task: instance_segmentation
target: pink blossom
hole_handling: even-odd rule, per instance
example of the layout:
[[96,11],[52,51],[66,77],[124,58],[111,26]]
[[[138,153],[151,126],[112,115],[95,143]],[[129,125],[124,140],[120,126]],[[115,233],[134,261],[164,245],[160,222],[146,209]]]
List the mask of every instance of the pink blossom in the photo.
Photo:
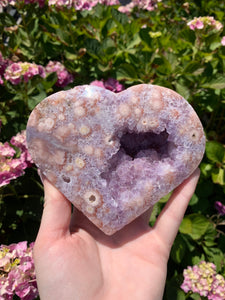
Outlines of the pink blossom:
[[215,203],[215,207],[219,214],[223,216],[224,214],[225,216],[225,205],[223,205],[220,201],[216,201]]
[[10,60],[3,58],[1,51],[0,54],[0,76],[4,75],[5,70],[9,64],[11,64]]
[[26,146],[25,131],[21,131],[23,132],[17,134],[16,136],[11,138],[10,143],[17,148],[18,153],[20,157],[15,157],[16,152],[14,148],[10,146],[8,142],[2,143],[0,143],[0,186],[3,186],[9,184],[11,180],[15,179],[20,176],[24,174],[24,170],[28,167],[31,167],[33,162],[31,157]]
[[225,36],[223,36],[221,42],[222,46],[225,46]]
[[222,29],[223,27],[223,26],[221,22],[215,20],[214,17],[208,16],[204,16],[206,17],[196,17],[192,20],[187,23],[187,24],[191,30],[199,29],[197,30],[205,29],[209,31],[215,30],[218,31]]
[[192,267],[189,266],[188,268],[184,270],[183,274],[184,276],[184,280],[181,286],[185,293],[187,293],[190,291],[197,293],[201,296],[207,297],[211,300],[224,300],[225,294],[225,282],[224,277],[216,273],[216,269],[215,264],[203,261],[198,264]]
[[23,300],[31,300],[37,298],[38,294],[36,279],[32,253],[33,247],[33,243],[27,248],[27,241],[16,244],[12,244],[8,246],[2,245],[0,247],[0,271],[1,275],[0,286],[0,299],[12,299],[15,294]]
[[0,3],[0,7],[5,7],[9,5],[15,6],[18,2],[20,3],[31,4],[38,3],[40,7],[43,7],[45,3],[45,0],[16,0],[18,1],[12,0],[1,0]]
[[93,85],[105,88],[114,92],[122,92],[120,91],[124,90],[124,86],[117,81],[117,80],[113,78],[110,78],[106,80],[99,80],[101,81],[96,80],[90,83],[90,85]]
[[56,83],[56,86],[63,87],[67,86],[68,84],[72,82],[74,78],[72,74],[68,72],[64,65],[57,61],[50,61],[47,65],[45,69],[47,73],[49,73],[56,72],[58,79]]
[[98,81],[100,80],[96,80],[90,83],[90,85],[91,85],[100,87],[105,88],[103,80]]
[[195,27],[198,29],[200,29],[204,28],[204,25],[202,21],[198,20],[197,21],[195,24]]
[[22,79],[26,82],[32,78],[33,76],[38,75],[44,78],[46,75],[42,66],[27,62],[19,62],[17,63],[13,63],[6,68],[4,75],[5,79],[10,81],[11,83],[15,85],[19,84],[22,80]]
[[0,144],[0,155],[2,156],[9,157],[13,157],[16,152],[15,151],[9,144],[8,142],[3,143],[5,144],[1,143]]
[[108,89],[114,92],[120,92],[124,89],[123,85],[119,83],[116,79],[112,78],[110,78],[106,80],[104,84],[106,89]]

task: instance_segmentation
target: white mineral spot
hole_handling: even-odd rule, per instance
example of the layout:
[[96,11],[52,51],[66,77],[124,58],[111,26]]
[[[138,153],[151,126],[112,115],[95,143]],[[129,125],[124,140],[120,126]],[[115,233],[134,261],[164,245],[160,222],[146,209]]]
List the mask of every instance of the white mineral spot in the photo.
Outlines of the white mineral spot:
[[84,200],[90,205],[95,207],[96,206],[100,204],[100,194],[96,191],[87,191],[84,195]]
[[93,214],[95,210],[93,206],[89,205],[86,206],[86,210],[89,214]]
[[84,136],[89,134],[91,130],[88,126],[84,125],[82,125],[79,129],[80,134]]
[[94,155],[99,158],[102,157],[103,153],[101,149],[100,148],[96,148],[94,151]]
[[41,120],[41,121],[38,125],[38,130],[41,131],[50,131],[53,127],[55,123],[55,121],[51,118],[47,118],[43,120]]
[[159,123],[158,119],[155,117],[145,117],[141,119],[138,125],[140,125],[137,127],[141,127],[139,129],[139,131],[143,131],[142,130],[146,132],[147,131],[151,130],[157,127],[158,127]]
[[156,111],[160,111],[163,107],[163,102],[161,98],[162,98],[161,91],[155,88],[151,91],[149,102],[149,105],[152,110]]
[[143,114],[143,110],[140,108],[136,107],[135,109],[134,107],[134,114],[138,117],[139,117]]
[[77,167],[81,169],[85,167],[85,161],[82,159],[78,157],[75,159],[75,163]]
[[85,116],[86,112],[85,108],[82,106],[78,106],[74,108],[74,113],[76,116],[81,117]]
[[111,135],[107,136],[105,138],[105,143],[110,146],[114,146],[115,145],[115,141]]
[[201,136],[199,131],[198,131],[194,129],[190,131],[189,134],[190,139],[194,142],[198,142]]
[[65,170],[68,172],[74,171],[73,170],[73,165],[71,164],[69,164],[65,166]]
[[65,120],[65,115],[62,113],[58,115],[58,119],[61,121]]
[[129,105],[122,103],[121,105],[120,103],[119,110],[118,108],[120,116],[124,117],[128,117],[130,114],[130,109]]
[[138,103],[139,99],[138,97],[132,96],[131,95],[130,101],[131,103],[136,104]]
[[85,145],[83,148],[83,152],[88,155],[92,155],[94,152],[94,148],[90,145]]

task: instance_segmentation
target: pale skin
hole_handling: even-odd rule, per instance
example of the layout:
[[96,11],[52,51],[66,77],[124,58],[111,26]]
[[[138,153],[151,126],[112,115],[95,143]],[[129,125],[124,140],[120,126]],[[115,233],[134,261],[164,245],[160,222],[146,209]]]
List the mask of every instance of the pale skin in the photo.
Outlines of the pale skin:
[[38,287],[41,300],[53,300],[57,299],[68,300],[113,300],[117,299],[124,300],[162,300],[166,278],[168,260],[171,248],[189,202],[194,192],[199,176],[199,168],[175,190],[157,219],[153,228],[149,227],[148,222],[151,211],[148,211],[118,232],[111,236],[107,236],[98,229],[82,214],[76,210],[71,214],[71,204],[50,182],[45,179],[43,181],[45,193],[45,204],[40,228],[34,248],[34,258]]

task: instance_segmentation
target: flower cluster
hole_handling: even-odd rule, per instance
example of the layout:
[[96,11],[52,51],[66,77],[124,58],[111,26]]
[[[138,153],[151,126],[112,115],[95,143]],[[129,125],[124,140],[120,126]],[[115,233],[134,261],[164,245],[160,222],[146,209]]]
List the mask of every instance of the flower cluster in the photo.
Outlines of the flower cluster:
[[187,23],[187,24],[191,30],[202,29],[206,29],[220,31],[223,27],[222,23],[218,21],[215,20],[214,17],[208,16],[204,16],[206,17],[196,17],[192,20]]
[[91,9],[99,3],[101,4],[110,5],[118,5],[120,1],[116,0],[88,0],[90,1],[84,0],[78,0],[80,1],[74,0],[49,0],[48,3],[49,6],[53,5],[59,8],[63,6],[69,8],[73,7],[77,10],[89,10]]
[[0,82],[1,86],[3,84],[3,80],[2,76],[4,75],[5,70],[10,63],[11,62],[7,59],[4,59],[1,52],[0,53]]
[[[48,0],[47,2],[49,6],[54,6],[58,8],[64,7],[69,8],[69,9],[73,7],[77,10],[90,10],[95,6],[98,4],[109,5],[119,5],[124,2],[123,1],[115,0]],[[161,2],[161,0],[132,0],[129,4],[125,5],[122,4],[119,9],[122,12],[129,12],[135,7],[151,11],[155,9],[157,5],[157,2]],[[45,0],[17,0],[19,1],[11,0],[4,0],[0,2],[0,7],[5,7],[9,5],[15,6],[17,3],[21,3],[30,4],[38,3],[40,7],[43,7],[45,3]]]
[[[27,149],[26,142],[25,131],[23,131],[10,139],[10,144],[7,142],[3,143],[0,143],[0,187],[10,183],[11,180],[16,178],[24,174],[24,170],[32,165],[32,160],[30,155]],[[13,146],[18,150],[16,152]]]
[[1,245],[0,248],[0,299],[5,299],[9,300],[13,299],[13,295],[17,295],[20,299],[25,300],[31,300],[37,298],[38,294],[36,279],[33,260],[32,255],[33,243],[28,247],[26,241],[16,244],[12,244],[8,246]]
[[61,63],[57,61],[50,61],[47,65],[45,69],[47,74],[48,73],[56,72],[58,78],[56,84],[56,86],[60,87],[64,87],[73,81],[74,78],[72,74],[68,72],[64,65]]
[[8,66],[5,71],[4,75],[5,79],[10,81],[12,84],[16,85],[20,83],[22,79],[23,78],[25,82],[28,82],[30,78],[31,78],[36,75],[38,75],[42,77],[43,78],[46,76],[44,68],[41,66],[33,63],[25,62],[16,62],[18,63],[13,63]]
[[160,0],[133,0],[128,4],[119,8],[119,11],[122,12],[126,13],[132,11],[132,10],[134,7],[138,7],[140,9],[151,11],[152,11],[157,7],[157,3],[162,1]]
[[96,80],[90,83],[90,85],[98,86],[104,88],[105,88],[111,91],[116,92],[122,92],[120,91],[124,90],[124,86],[117,81],[117,80],[113,78],[110,78],[106,80],[99,80],[101,81]]
[[223,205],[220,201],[216,201],[215,203],[215,207],[219,214],[223,216],[224,214],[225,216],[225,205]]
[[209,300],[221,300],[225,299],[225,279],[221,275],[216,273],[216,266],[212,263],[203,261],[198,264],[200,265],[195,265],[184,270],[183,274],[184,276],[184,280],[181,287],[186,293],[189,291],[200,294],[200,296],[208,297]]
[[3,77],[8,81],[10,81],[15,86],[23,81],[28,82],[32,78],[37,75],[43,78],[46,78],[46,73],[56,72],[57,78],[56,86],[64,87],[73,81],[74,78],[72,74],[68,72],[64,65],[57,61],[50,61],[46,67],[41,66],[34,63],[24,62],[13,62],[7,59],[4,59],[0,51],[0,84],[3,84]]
[[3,0],[1,1],[0,2],[0,8],[5,7],[9,5],[14,6],[18,3],[32,4],[37,3],[38,3],[40,7],[43,7],[45,3],[45,0],[16,0],[18,1],[12,0]]

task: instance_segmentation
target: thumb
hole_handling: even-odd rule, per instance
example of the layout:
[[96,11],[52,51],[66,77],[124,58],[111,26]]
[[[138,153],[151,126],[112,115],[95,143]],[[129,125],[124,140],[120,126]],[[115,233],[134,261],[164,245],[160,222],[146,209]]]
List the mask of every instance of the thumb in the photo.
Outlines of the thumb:
[[44,239],[53,241],[68,234],[69,234],[69,228],[70,224],[71,216],[72,205],[63,194],[56,189],[46,178],[42,176],[43,185],[44,185],[45,200],[43,213],[40,227],[38,235],[38,239]]

